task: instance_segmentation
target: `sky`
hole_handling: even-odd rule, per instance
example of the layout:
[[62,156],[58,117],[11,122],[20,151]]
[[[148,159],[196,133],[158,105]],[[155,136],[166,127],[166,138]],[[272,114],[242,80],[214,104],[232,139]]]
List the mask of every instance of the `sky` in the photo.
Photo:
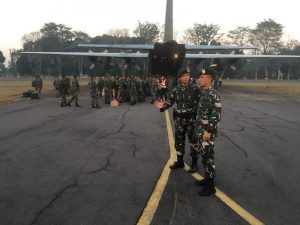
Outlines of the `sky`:
[[[8,60],[9,56],[9,49],[12,48],[18,49],[22,48],[21,39],[23,35],[38,31],[42,28],[45,23],[53,22],[57,24],[63,24],[69,27],[74,31],[84,31],[92,37],[104,34],[111,29],[118,28],[128,28],[131,32],[137,26],[138,21],[143,22],[147,21],[153,23],[164,24],[166,3],[166,0],[67,0],[53,1],[47,0],[3,0],[1,4],[0,20],[1,22],[0,49]],[[193,27],[194,23],[203,23],[220,25],[222,34],[241,26],[247,26],[254,28],[256,24],[270,18],[284,26],[284,38],[300,40],[300,31],[299,26],[300,16],[299,9],[296,5],[295,0],[276,1],[272,0],[251,0],[246,1],[236,0],[216,0],[212,1],[208,0],[173,0],[174,8],[173,16],[174,18],[174,30],[180,35],[185,29]]]

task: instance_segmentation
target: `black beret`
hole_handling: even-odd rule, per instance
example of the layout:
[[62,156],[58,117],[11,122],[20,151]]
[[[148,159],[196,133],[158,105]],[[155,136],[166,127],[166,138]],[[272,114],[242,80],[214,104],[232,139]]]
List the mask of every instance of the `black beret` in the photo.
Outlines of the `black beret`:
[[178,72],[177,75],[179,79],[182,75],[189,73],[189,71],[185,68],[181,68]]
[[201,69],[199,75],[209,75],[213,77],[214,79],[215,75],[215,74],[213,70],[208,68],[203,68],[205,69]]

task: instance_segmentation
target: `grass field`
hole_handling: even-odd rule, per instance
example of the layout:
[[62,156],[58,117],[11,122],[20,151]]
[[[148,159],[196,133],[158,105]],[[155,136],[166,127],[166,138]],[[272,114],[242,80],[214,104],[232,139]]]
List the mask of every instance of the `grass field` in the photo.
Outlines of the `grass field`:
[[[31,86],[32,82],[32,79],[5,79],[1,80],[0,78],[0,104],[2,103],[6,103],[13,102],[17,99],[23,98],[22,97],[22,95],[24,91],[33,90],[35,89]],[[43,79],[43,88],[42,93],[48,92],[54,90],[53,83],[53,79]],[[88,81],[88,79],[82,78],[84,79],[80,79],[80,85],[85,86],[87,85]],[[86,87],[82,88],[85,89]]]
[[[32,80],[0,80],[0,103],[6,103],[14,101],[17,99],[22,97],[22,92],[30,90],[34,90],[31,85]],[[53,89],[53,81],[49,80],[45,81],[43,81],[43,91],[48,91],[52,89]]]
[[[283,81],[271,80],[223,80],[223,87],[244,89],[253,92],[275,93],[279,94],[296,95],[300,95],[300,81],[298,80]],[[14,79],[16,80],[10,79],[12,80],[0,80],[0,103],[7,103],[15,101],[17,99],[22,98],[22,94],[24,91],[33,90],[31,85],[32,79]],[[54,90],[53,85],[53,79],[43,79],[43,88],[42,92],[48,92]],[[80,86],[86,86],[89,80],[84,78],[80,80]],[[84,89],[88,87],[83,87]]]
[[289,95],[299,95],[300,97],[300,81],[298,80],[281,81],[273,80],[224,80],[223,83],[225,87],[234,88],[241,88],[256,93],[254,92],[262,93],[260,92],[269,93],[273,93]]

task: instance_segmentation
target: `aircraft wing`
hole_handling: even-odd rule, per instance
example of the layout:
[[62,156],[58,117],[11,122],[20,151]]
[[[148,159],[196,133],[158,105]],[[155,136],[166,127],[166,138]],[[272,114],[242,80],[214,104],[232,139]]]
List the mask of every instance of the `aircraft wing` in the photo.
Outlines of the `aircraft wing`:
[[109,57],[128,58],[148,58],[149,53],[138,53],[140,52],[134,53],[118,53],[100,52],[21,52],[21,54],[41,55],[52,55],[71,56],[85,56],[104,57]]
[[[154,45],[152,44],[79,44],[78,47],[96,48],[113,49],[130,49],[149,50],[154,49]],[[230,46],[222,45],[224,46],[218,45],[185,45],[185,49],[188,50],[229,50],[254,49],[258,49],[258,47],[256,46]]]
[[300,55],[251,55],[233,54],[186,54],[185,57],[187,59],[203,59],[220,58],[224,58],[222,59],[231,58],[300,58]]
[[185,45],[185,49],[188,50],[234,50],[251,49],[258,49],[258,47],[256,46],[238,46],[218,45]]
[[113,49],[132,49],[145,50],[149,50],[154,49],[154,45],[152,44],[79,44],[78,47],[96,48]]

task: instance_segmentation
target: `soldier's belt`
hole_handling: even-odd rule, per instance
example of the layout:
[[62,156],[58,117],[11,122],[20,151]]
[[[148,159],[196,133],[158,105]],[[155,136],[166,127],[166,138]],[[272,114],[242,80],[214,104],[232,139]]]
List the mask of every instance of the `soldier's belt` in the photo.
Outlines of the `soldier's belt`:
[[179,113],[175,111],[173,113],[174,118],[175,117],[177,117],[185,119],[195,118],[196,116],[196,114],[194,113]]

